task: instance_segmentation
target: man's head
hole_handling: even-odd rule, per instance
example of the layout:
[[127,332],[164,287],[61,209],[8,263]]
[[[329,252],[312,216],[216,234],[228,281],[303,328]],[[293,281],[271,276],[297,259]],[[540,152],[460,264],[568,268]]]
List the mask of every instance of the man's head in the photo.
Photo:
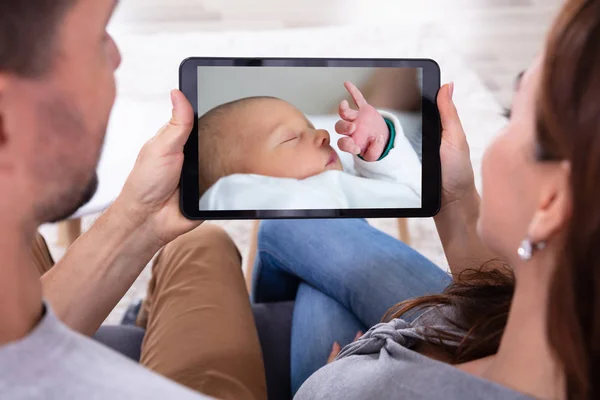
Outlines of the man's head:
[[105,30],[117,0],[1,0],[0,5],[0,189],[4,197],[1,210],[19,204],[21,210],[37,223],[56,220],[68,216],[93,195],[97,185],[96,168],[115,94],[114,72],[121,60],[115,44]]
[[202,193],[224,176],[236,173],[246,173],[277,177],[302,179],[319,174],[328,170],[342,170],[341,162],[335,151],[330,145],[330,137],[328,131],[316,129],[298,109],[283,100],[269,97],[254,97],[236,101],[219,106],[203,115],[199,120],[199,159],[200,189]]

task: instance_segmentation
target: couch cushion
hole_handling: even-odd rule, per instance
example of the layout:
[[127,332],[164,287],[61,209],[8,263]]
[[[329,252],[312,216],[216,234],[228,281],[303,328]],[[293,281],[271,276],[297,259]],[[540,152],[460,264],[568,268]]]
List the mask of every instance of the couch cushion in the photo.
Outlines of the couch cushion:
[[255,321],[257,328],[263,354],[267,382],[268,398],[279,400],[291,399],[291,375],[290,364],[291,330],[294,302],[281,302],[279,303],[270,303],[254,304],[253,309]]
[[141,346],[145,334],[145,330],[136,326],[128,325],[102,325],[93,337],[96,340],[132,359],[135,361],[139,361],[141,354]]

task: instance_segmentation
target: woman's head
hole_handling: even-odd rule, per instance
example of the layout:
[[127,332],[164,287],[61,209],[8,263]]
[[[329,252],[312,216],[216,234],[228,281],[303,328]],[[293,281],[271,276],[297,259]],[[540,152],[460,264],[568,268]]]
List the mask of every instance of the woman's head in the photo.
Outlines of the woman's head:
[[517,249],[523,239],[528,238],[535,243],[547,241],[554,238],[568,212],[568,193],[570,189],[566,184],[568,177],[568,160],[563,163],[544,163],[539,161],[538,126],[538,107],[544,96],[541,84],[544,65],[543,58],[539,57],[528,70],[519,76],[515,85],[514,100],[508,123],[485,152],[482,165],[483,183],[480,216],[478,227],[479,233],[486,244],[513,264],[518,263]]
[[519,264],[517,250],[521,242],[527,239],[534,243],[550,243],[549,250],[562,246],[561,233],[569,216],[571,206],[569,181],[570,169],[569,157],[564,157],[548,160],[542,157],[548,150],[539,130],[540,126],[545,123],[541,110],[542,105],[549,100],[546,89],[542,84],[543,76],[547,66],[544,56],[539,56],[531,67],[517,78],[513,103],[508,123],[485,152],[482,166],[483,178],[482,200],[478,227],[479,233],[486,244],[513,264]]
[[[594,184],[600,175],[600,165],[594,161],[600,158],[600,42],[600,4],[596,1],[574,0],[566,5],[550,34],[546,51],[517,81],[510,121],[485,153],[483,164],[483,195],[479,226],[480,234],[488,246],[513,262],[518,264],[517,249],[522,239],[529,238],[533,243],[548,242],[562,249],[562,239],[568,228],[574,197],[585,193],[594,199],[600,192],[594,193]],[[585,201],[587,215],[600,214],[600,208],[593,202]]]
[[[542,280],[549,288],[547,299],[547,333],[557,361],[564,370],[569,399],[600,399],[600,0],[572,0],[567,2],[550,33],[545,51],[518,81],[510,121],[487,151],[483,163],[483,193],[478,230],[484,242],[496,252],[512,262],[518,282],[520,276]],[[453,306],[457,317],[447,320],[450,325],[467,332],[465,336],[434,330],[427,335],[427,341],[452,362],[460,363],[496,353],[506,324],[514,289],[512,276],[497,271],[475,271],[463,280],[458,280],[441,295],[423,298],[400,304],[390,311],[389,316],[398,317],[411,310],[443,304]],[[536,243],[546,242],[546,247],[534,253],[528,264],[520,260],[517,251],[521,241],[527,238]],[[458,347],[445,345],[443,341],[448,338],[462,342]]]
[[548,246],[536,256],[541,261],[537,269],[549,277],[548,333],[559,360],[565,368],[571,398],[599,398],[600,387],[592,388],[593,373],[600,374],[600,296],[600,0],[572,0],[565,5],[549,36],[546,51],[523,76],[517,86],[510,122],[487,151],[483,163],[483,194],[479,231],[486,244],[512,262],[518,279],[522,264],[516,253],[521,240],[528,238],[534,243],[546,242]]

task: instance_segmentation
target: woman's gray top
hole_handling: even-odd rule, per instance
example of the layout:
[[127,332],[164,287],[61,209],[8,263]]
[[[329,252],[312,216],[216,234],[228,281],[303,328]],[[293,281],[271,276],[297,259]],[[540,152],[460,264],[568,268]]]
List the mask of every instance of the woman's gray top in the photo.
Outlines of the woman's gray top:
[[529,400],[533,398],[462,371],[448,364],[434,360],[409,349],[422,339],[420,327],[430,325],[418,320],[411,324],[399,318],[387,323],[379,324],[370,329],[361,339],[345,347],[334,362],[322,368],[310,377],[298,391],[294,400],[341,399],[345,400],[372,399],[408,399],[412,400],[433,399],[456,400],[484,399],[489,400]]

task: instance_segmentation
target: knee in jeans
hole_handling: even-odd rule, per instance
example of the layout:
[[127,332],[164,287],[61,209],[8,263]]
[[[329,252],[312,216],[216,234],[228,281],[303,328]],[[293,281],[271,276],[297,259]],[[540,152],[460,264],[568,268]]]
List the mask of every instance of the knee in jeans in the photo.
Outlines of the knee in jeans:
[[284,224],[279,220],[267,220],[260,222],[260,226],[258,232],[259,240],[268,237],[276,237],[278,231],[280,231],[284,228]]
[[336,237],[348,230],[353,230],[364,227],[367,221],[363,219],[300,219],[296,220],[268,220],[261,222],[258,234],[258,239],[259,251],[266,246],[277,248],[280,244],[287,245],[296,241],[305,239],[307,237],[319,236],[325,239]]
[[259,250],[266,243],[276,244],[280,240],[284,240],[287,242],[292,240],[292,235],[299,234],[299,230],[301,229],[302,220],[265,220],[260,223],[258,234],[258,240]]

